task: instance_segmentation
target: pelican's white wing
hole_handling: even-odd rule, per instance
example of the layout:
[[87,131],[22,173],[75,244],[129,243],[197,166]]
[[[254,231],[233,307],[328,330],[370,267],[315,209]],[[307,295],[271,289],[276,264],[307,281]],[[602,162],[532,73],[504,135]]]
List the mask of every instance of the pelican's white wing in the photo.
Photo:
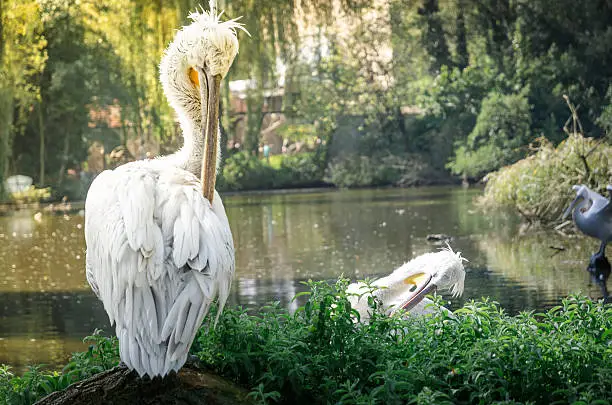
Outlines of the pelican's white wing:
[[212,204],[201,194],[201,183],[189,172],[164,165],[158,160],[135,162],[101,173],[91,185],[86,202],[85,236],[87,245],[86,274],[91,287],[102,302],[120,341],[121,360],[141,375],[164,376],[171,370],[177,371],[186,361],[189,348],[202,321],[214,299],[218,296],[220,314],[227,299],[234,270],[234,248],[228,221],[220,198],[216,192]]

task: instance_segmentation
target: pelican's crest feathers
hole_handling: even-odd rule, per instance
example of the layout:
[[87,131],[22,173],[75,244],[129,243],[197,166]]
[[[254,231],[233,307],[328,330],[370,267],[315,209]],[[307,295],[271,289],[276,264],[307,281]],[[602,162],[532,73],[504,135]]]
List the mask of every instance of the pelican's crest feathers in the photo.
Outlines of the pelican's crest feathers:
[[[242,17],[242,16],[223,22],[221,20],[224,11],[220,11],[217,15],[216,2],[212,1],[210,3],[210,10],[206,11],[201,6],[199,12],[197,9],[189,14],[188,18],[205,30],[214,28],[227,29],[231,31],[237,36],[237,30],[241,30],[250,36],[250,34],[242,23],[238,22]],[[187,28],[188,26],[183,27]]]

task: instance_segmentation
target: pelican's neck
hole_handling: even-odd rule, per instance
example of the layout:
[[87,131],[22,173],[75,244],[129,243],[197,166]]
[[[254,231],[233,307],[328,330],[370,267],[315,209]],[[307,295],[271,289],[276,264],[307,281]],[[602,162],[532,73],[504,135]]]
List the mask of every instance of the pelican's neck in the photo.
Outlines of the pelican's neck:
[[[164,162],[188,171],[194,174],[197,178],[201,177],[202,160],[204,147],[204,136],[201,129],[207,124],[202,116],[201,105],[207,105],[208,100],[200,101],[200,92],[191,81],[188,74],[188,67],[184,59],[180,54],[176,44],[172,43],[167,50],[160,66],[160,77],[164,92],[170,104],[177,113],[184,140],[183,145],[176,153],[160,158]],[[217,138],[218,151],[217,156],[220,157],[220,142]],[[215,136],[219,137],[219,131],[216,131]],[[219,165],[217,160],[217,169]]]
[[585,220],[585,213],[587,213],[588,212],[592,205],[592,201],[586,198],[583,198],[575,207],[573,211],[573,218],[576,223],[583,223]]
[[[183,145],[176,153],[158,158],[163,162],[188,171],[200,178],[204,140],[201,133],[202,123],[201,104],[199,91],[191,81],[188,74],[189,70],[183,50],[179,46],[180,40],[174,40],[165,51],[160,66],[160,80],[165,94],[171,106],[177,113],[184,140]],[[179,31],[178,38],[183,34]]]
[[[201,178],[201,173],[204,149],[204,137],[202,133],[202,127],[200,123],[191,121],[185,117],[181,117],[180,122],[184,140],[183,146],[175,153],[159,158],[171,165],[193,173],[197,178]],[[217,156],[220,156],[220,143],[218,138],[217,147]],[[219,166],[219,158],[216,163],[217,170]],[[218,130],[215,136],[220,137]]]

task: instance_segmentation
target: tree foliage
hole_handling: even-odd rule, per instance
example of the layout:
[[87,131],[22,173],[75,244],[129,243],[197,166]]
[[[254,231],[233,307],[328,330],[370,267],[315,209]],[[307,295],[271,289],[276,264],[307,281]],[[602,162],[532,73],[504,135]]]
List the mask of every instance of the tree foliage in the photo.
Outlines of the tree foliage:
[[[286,128],[312,128],[315,135],[325,142],[320,171],[327,170],[334,183],[348,186],[369,184],[367,178],[393,184],[419,184],[430,178],[448,178],[448,167],[457,175],[477,178],[525,155],[527,143],[542,135],[558,144],[565,136],[561,129],[567,117],[563,95],[567,95],[579,106],[585,135],[599,138],[610,129],[610,80],[612,76],[612,7],[609,2],[584,2],[579,5],[569,0],[391,0],[383,2],[313,0],[299,2],[257,1],[218,2],[228,17],[240,17],[252,36],[241,38],[241,50],[224,84],[222,126],[233,139],[229,80],[247,80],[245,138],[238,140],[251,155],[259,147],[263,117],[270,112],[268,93],[282,85],[284,93],[280,111],[287,119]],[[158,82],[158,64],[163,51],[179,26],[188,23],[187,16],[197,5],[195,1],[94,0],[2,0],[0,36],[0,141],[0,179],[17,172],[33,176],[40,185],[63,189],[72,187],[65,175],[67,168],[79,169],[93,140],[104,145],[106,152],[131,141],[160,143],[162,152],[172,151],[180,142],[180,132]],[[382,176],[368,173],[360,179],[343,178],[342,162],[376,162],[359,167],[385,172],[401,165],[400,175]],[[104,111],[110,105],[119,107],[122,116],[118,128],[108,128],[104,119],[92,126],[91,111]],[[403,180],[418,173],[416,182]]]
[[527,98],[520,94],[505,95],[493,92],[484,99],[474,127],[467,138],[465,146],[460,146],[456,151],[455,159],[449,165],[452,171],[458,174],[466,174],[470,177],[479,177],[502,166],[513,163],[527,154],[527,145],[532,140],[530,108]]
[[21,0],[1,0],[0,5],[0,201],[4,196],[4,180],[9,172],[9,164],[12,157],[11,151],[16,134],[23,134],[30,113],[35,103],[40,102],[40,76],[44,68],[47,57],[45,47],[47,42],[42,34],[42,25],[40,17],[40,7],[36,2]]

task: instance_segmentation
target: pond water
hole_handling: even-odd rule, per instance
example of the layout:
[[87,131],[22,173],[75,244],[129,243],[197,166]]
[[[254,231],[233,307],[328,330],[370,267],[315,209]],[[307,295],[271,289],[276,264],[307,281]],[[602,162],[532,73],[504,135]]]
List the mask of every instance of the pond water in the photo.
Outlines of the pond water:
[[[516,217],[482,215],[474,206],[473,199],[482,191],[446,187],[439,188],[365,190],[262,194],[245,194],[226,196],[224,200],[236,246],[236,275],[229,303],[253,306],[277,300],[289,306],[292,297],[304,288],[301,282],[309,279],[332,280],[342,274],[354,280],[387,274],[410,258],[440,248],[425,239],[429,233],[442,233],[454,236],[451,246],[468,258],[464,297],[449,304],[454,309],[467,300],[488,296],[497,301],[509,312],[544,309],[558,303],[561,297],[573,292],[581,292],[599,298],[598,288],[591,286],[585,269],[591,253],[597,249],[597,242],[587,239],[562,239],[553,234],[529,233],[522,235]],[[54,367],[65,363],[71,352],[86,349],[81,339],[98,327],[111,332],[106,314],[86,282],[84,271],[85,248],[83,230],[83,213],[35,216],[32,211],[19,211],[0,219],[0,363],[10,364],[19,372],[28,364],[41,363]],[[562,252],[551,247],[563,247]]]

